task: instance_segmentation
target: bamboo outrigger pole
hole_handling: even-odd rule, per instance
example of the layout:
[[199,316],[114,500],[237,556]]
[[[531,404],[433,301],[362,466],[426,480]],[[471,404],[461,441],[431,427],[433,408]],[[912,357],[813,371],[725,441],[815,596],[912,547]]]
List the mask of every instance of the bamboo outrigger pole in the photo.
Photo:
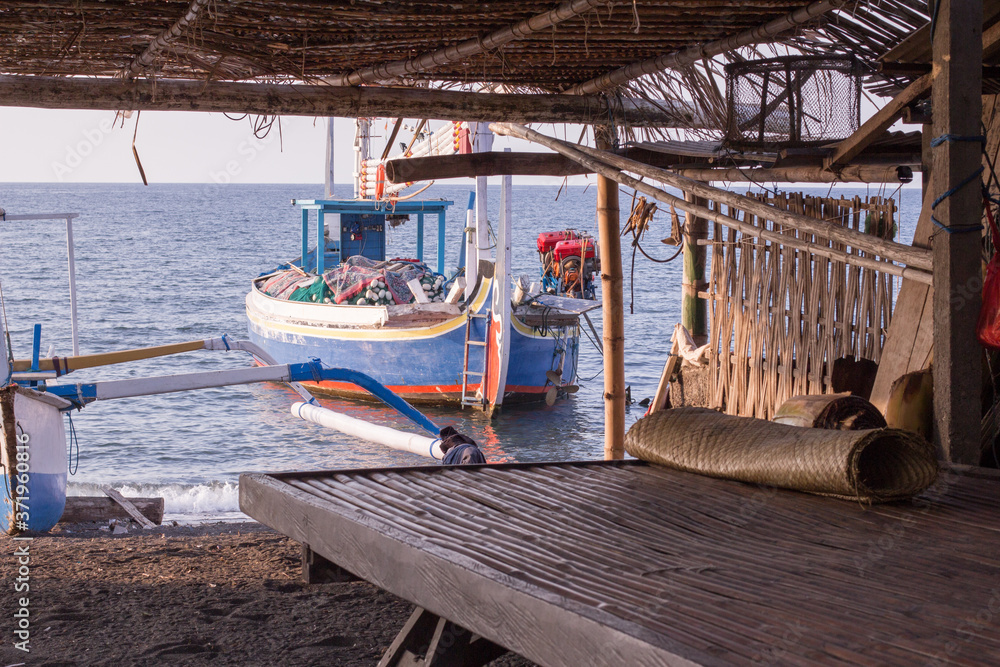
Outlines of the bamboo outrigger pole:
[[[604,455],[606,460],[624,459],[625,409],[623,276],[622,270],[618,192],[618,182],[599,174],[597,181],[597,208],[602,290],[604,387],[605,411],[605,442]],[[607,128],[598,126],[595,130],[597,145],[603,148],[610,147]]]

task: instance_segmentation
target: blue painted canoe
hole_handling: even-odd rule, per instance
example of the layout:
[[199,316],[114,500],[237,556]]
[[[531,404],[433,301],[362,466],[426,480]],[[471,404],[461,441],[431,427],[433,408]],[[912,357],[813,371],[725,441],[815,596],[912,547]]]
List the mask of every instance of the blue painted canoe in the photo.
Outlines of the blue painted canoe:
[[[69,402],[52,395],[12,385],[2,391],[2,406],[3,430],[0,436],[4,474],[0,475],[3,490],[0,494],[0,531],[11,533],[26,530],[43,532],[52,528],[61,518],[65,506],[67,477],[67,447],[64,420],[60,410],[72,406]],[[13,436],[11,442],[6,441],[9,433]]]

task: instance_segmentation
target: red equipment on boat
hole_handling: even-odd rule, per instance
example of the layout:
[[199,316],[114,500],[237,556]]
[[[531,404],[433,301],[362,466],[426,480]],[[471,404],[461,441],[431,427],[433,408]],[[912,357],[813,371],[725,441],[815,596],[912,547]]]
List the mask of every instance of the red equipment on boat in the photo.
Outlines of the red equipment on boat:
[[593,239],[589,238],[579,238],[575,239],[561,241],[555,244],[553,251],[553,256],[556,261],[559,262],[568,257],[576,257],[578,258],[582,256],[586,259],[594,258],[596,255],[596,248]]
[[537,239],[537,246],[538,252],[543,254],[552,251],[557,244],[563,241],[581,238],[581,233],[574,230],[563,230],[554,232],[544,232],[540,233]]

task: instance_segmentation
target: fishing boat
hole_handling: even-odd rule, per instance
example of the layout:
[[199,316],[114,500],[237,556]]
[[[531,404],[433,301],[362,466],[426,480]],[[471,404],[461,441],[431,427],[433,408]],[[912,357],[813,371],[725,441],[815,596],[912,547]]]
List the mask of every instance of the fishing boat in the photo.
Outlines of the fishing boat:
[[[246,300],[249,338],[282,364],[317,358],[329,365],[352,368],[373,377],[410,402],[481,406],[492,411],[502,404],[555,400],[558,394],[575,391],[581,316],[599,305],[594,301],[593,276],[596,266],[593,240],[574,232],[543,233],[537,241],[543,262],[541,281],[519,280],[516,287],[510,273],[511,178],[504,176],[496,241],[497,253],[493,255],[486,214],[486,184],[483,178],[470,198],[458,266],[445,270],[446,214],[453,201],[400,199],[401,187],[385,183],[385,167],[362,156],[357,163],[356,199],[294,200],[301,210],[301,256],[252,281]],[[487,144],[485,133],[477,143],[469,139],[469,130],[449,123],[413,151],[418,155],[458,152]],[[416,216],[416,259],[386,258],[386,226]],[[433,269],[424,263],[424,217],[437,216],[437,264]],[[349,383],[315,381],[304,384],[316,393],[363,398],[365,393]],[[315,245],[311,240],[311,216],[316,215]]]

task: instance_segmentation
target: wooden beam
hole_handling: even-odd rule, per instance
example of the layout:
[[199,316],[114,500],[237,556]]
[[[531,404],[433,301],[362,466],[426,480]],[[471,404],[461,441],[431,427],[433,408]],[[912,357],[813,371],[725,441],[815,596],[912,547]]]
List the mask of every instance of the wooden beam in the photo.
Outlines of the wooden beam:
[[913,178],[913,170],[908,166],[874,166],[848,165],[835,172],[830,171],[821,166],[778,167],[755,169],[725,168],[718,169],[708,168],[675,168],[677,174],[699,181],[723,181],[757,183],[781,182],[794,183],[910,183]]
[[143,515],[133,503],[111,487],[106,487],[102,489],[106,495],[122,507],[127,514],[145,529],[155,528],[155,524]]
[[[840,242],[870,253],[924,270],[931,269],[931,255],[927,250],[889,241],[826,221],[777,209],[765,203],[702,183],[679,175],[674,172],[653,167],[601,150],[557,140],[522,126],[503,123],[494,123],[490,126],[497,133],[510,135],[540,144],[578,161],[584,156],[595,158],[581,162],[599,173],[609,174],[608,165],[663,182],[684,191],[732,206],[822,238]],[[703,215],[681,199],[670,195],[670,201],[651,193],[655,197],[690,213]],[[629,188],[634,183],[649,187],[627,176]],[[652,188],[656,192],[663,192]]]
[[211,0],[192,0],[185,14],[169,28],[163,32],[141,53],[135,57],[123,73],[123,78],[130,79],[152,64],[158,54],[167,48],[170,44],[184,33],[190,24],[196,20],[201,9],[208,4]]
[[502,94],[405,88],[218,82],[160,79],[155,82],[140,80],[125,81],[113,78],[77,78],[26,76],[0,76],[0,106],[71,109],[194,111],[342,117],[415,117],[445,120],[600,124],[612,119],[634,126],[691,128],[704,126],[692,106],[679,102],[612,99],[541,94]]
[[[929,284],[932,276],[924,271],[910,267],[905,267],[798,239],[781,232],[770,231],[752,224],[746,223],[704,207],[690,203],[663,190],[656,188],[582,152],[586,147],[565,144],[525,128],[495,123],[489,126],[499,134],[508,134],[547,145],[570,158],[580,162],[594,172],[693,215],[702,217],[753,236],[849,264],[875,270]],[[727,192],[705,185],[708,199],[723,201]],[[777,221],[778,210],[765,205],[768,210],[758,215]],[[848,244],[859,249],[868,250],[849,240]],[[829,238],[834,235],[821,232],[818,236]],[[823,222],[809,217],[810,224]],[[855,232],[858,238],[870,236]],[[794,228],[802,225],[790,224]],[[880,255],[878,251],[867,251]],[[605,155],[603,151],[594,151]]]
[[[66,502],[63,513],[60,519],[60,523],[105,522],[112,519],[125,519],[130,517],[123,507],[109,497],[99,496],[68,496]],[[158,525],[162,523],[164,508],[164,498],[129,498],[129,502],[150,521]]]
[[983,13],[982,0],[938,0],[937,19],[933,40],[934,87],[932,100],[933,114],[933,135],[966,138],[958,141],[944,141],[933,148],[933,192],[939,203],[932,213],[938,227],[932,241],[934,256],[934,287],[933,308],[934,326],[933,369],[935,440],[943,459],[953,463],[978,465],[980,458],[981,382],[981,349],[975,335],[981,300],[982,270],[981,263],[982,221],[981,164],[981,143],[973,138],[981,135],[981,69],[984,41],[981,37]]
[[590,173],[585,167],[561,155],[552,153],[510,153],[490,152],[443,156],[433,156],[417,158],[399,158],[385,162],[386,179],[391,183],[400,183],[453,178],[510,175],[530,175],[563,176]]
[[[848,164],[852,159],[873,141],[877,139],[894,123],[902,116],[906,108],[929,93],[934,79],[934,73],[927,73],[910,84],[886,105],[864,123],[852,136],[838,144],[833,154],[824,161],[827,168],[835,170],[840,166]],[[1000,42],[1000,23],[981,34],[976,34],[977,44],[983,45],[979,52],[995,49]],[[981,68],[982,56],[977,75],[979,82],[977,92],[981,90],[982,73]],[[976,119],[980,118],[977,111]]]
[[470,39],[455,45],[422,54],[413,58],[385,63],[357,70],[343,76],[326,78],[326,82],[337,86],[353,86],[390,80],[395,78],[428,70],[441,65],[466,59],[490,51],[517,40],[529,37],[606,4],[606,0],[570,0],[545,13],[539,14],[481,37]]
[[933,74],[925,74],[912,83],[869,119],[850,137],[838,143],[833,154],[826,158],[824,164],[829,170],[835,170],[839,167],[847,164],[859,153],[874,141],[882,136],[889,127],[898,120],[906,107],[929,93],[933,79]]
[[[605,420],[604,458],[609,460],[624,458],[625,415],[624,324],[623,272],[621,255],[618,183],[604,175],[599,175],[597,181],[597,211],[598,237],[601,266],[602,299]],[[598,146],[610,147],[607,127],[594,128]]]
[[752,29],[722,39],[693,46],[654,58],[636,62],[575,86],[565,91],[565,95],[588,95],[611,90],[641,76],[684,66],[753,44],[765,43],[773,40],[782,33],[810,22],[820,16],[845,4],[846,0],[820,0],[784,16]]

